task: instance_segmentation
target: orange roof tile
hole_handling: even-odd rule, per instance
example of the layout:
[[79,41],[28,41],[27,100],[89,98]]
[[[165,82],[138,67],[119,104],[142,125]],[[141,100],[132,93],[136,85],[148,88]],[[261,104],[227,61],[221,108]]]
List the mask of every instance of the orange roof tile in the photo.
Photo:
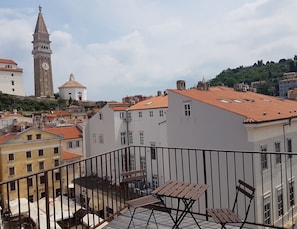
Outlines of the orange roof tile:
[[66,151],[63,151],[62,154],[62,159],[65,160],[73,159],[77,158],[81,158],[83,156],[78,154],[77,154]]
[[17,133],[10,133],[0,136],[0,144],[4,143],[9,140],[15,137]]
[[9,59],[6,59],[0,58],[0,63],[9,64],[18,64],[14,61]]
[[125,111],[129,106],[130,105],[126,103],[116,102],[108,102],[108,104],[109,108],[110,108],[115,111]]
[[163,108],[167,108],[168,106],[168,96],[166,95],[162,95],[160,96],[150,97],[150,98],[139,102],[136,104],[130,107],[129,110],[137,110],[152,109]]
[[77,127],[73,125],[74,126],[58,127],[46,127],[45,130],[52,133],[64,136],[64,139],[74,139],[83,137],[81,132]]
[[170,91],[193,99],[202,102],[234,113],[245,117],[245,122],[249,123],[270,121],[290,118],[297,117],[297,102],[290,100],[280,99],[276,97],[269,96],[252,92],[242,92],[236,91],[232,88],[222,87],[210,87],[209,91],[202,91],[197,89],[179,90],[175,89],[171,89]]

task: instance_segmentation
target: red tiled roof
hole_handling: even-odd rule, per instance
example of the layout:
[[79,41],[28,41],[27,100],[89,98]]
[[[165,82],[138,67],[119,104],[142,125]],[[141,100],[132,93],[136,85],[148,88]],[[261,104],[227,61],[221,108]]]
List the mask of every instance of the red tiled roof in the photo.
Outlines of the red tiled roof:
[[291,100],[281,99],[274,97],[256,93],[252,92],[242,92],[236,91],[232,88],[222,87],[210,87],[209,91],[204,91],[196,89],[180,90],[175,89],[171,89],[170,91],[193,99],[213,106],[222,109],[226,110],[245,117],[245,122],[249,123],[271,121],[275,120],[279,120],[288,118],[297,117],[297,102]]
[[0,63],[9,64],[18,64],[14,61],[9,59],[6,59],[0,58]]
[[63,151],[62,154],[62,160],[67,160],[71,159],[80,158],[83,156],[78,154],[77,154],[66,151]]
[[125,111],[129,106],[130,105],[126,103],[116,102],[108,102],[108,104],[109,108],[110,108],[115,111]]
[[58,127],[46,127],[45,130],[52,133],[64,136],[64,139],[74,139],[81,138],[82,136],[81,132],[77,127],[73,125],[74,126]]
[[168,106],[168,96],[166,95],[160,95],[162,96],[158,96],[152,97],[148,99],[141,101],[134,105],[129,108],[129,110],[139,110],[150,109],[163,108],[167,108]]
[[16,135],[16,133],[10,133],[0,136],[0,144],[4,143],[9,140],[15,137]]

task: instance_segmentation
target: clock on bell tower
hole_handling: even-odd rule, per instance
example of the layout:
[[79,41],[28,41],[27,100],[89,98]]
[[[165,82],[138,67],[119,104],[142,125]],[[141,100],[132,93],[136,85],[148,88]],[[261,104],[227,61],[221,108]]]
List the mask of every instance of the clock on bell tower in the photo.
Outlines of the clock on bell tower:
[[49,39],[49,34],[46,27],[41,11],[41,7],[39,5],[39,12],[35,29],[33,36],[33,50],[32,52],[34,60],[34,79],[35,97],[54,97],[52,72],[51,61],[51,56],[52,52],[50,46],[51,41]]

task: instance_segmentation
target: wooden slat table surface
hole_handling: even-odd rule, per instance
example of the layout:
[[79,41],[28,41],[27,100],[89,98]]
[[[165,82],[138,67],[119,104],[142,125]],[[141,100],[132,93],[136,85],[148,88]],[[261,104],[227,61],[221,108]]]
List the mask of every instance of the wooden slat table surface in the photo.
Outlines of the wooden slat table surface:
[[152,191],[152,194],[160,196],[164,196],[168,197],[184,199],[198,200],[201,196],[206,191],[207,187],[207,185],[203,184],[192,184],[187,182],[169,181],[167,182],[156,189]]

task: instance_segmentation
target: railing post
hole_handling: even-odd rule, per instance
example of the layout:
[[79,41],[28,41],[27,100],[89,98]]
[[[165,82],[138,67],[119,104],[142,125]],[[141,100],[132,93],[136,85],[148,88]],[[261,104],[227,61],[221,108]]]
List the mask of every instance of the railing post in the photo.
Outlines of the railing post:
[[48,171],[46,171],[44,172],[45,184],[45,198],[46,214],[46,218],[47,228],[50,229],[50,215],[49,200],[49,191],[48,176]]
[[[207,175],[206,168],[206,154],[205,150],[201,151],[203,152],[203,162],[204,178],[204,184],[208,185],[207,184],[207,177],[206,173]],[[205,196],[205,201],[206,217],[207,222],[208,220],[208,213],[207,215],[208,201],[207,191],[206,189]]]

